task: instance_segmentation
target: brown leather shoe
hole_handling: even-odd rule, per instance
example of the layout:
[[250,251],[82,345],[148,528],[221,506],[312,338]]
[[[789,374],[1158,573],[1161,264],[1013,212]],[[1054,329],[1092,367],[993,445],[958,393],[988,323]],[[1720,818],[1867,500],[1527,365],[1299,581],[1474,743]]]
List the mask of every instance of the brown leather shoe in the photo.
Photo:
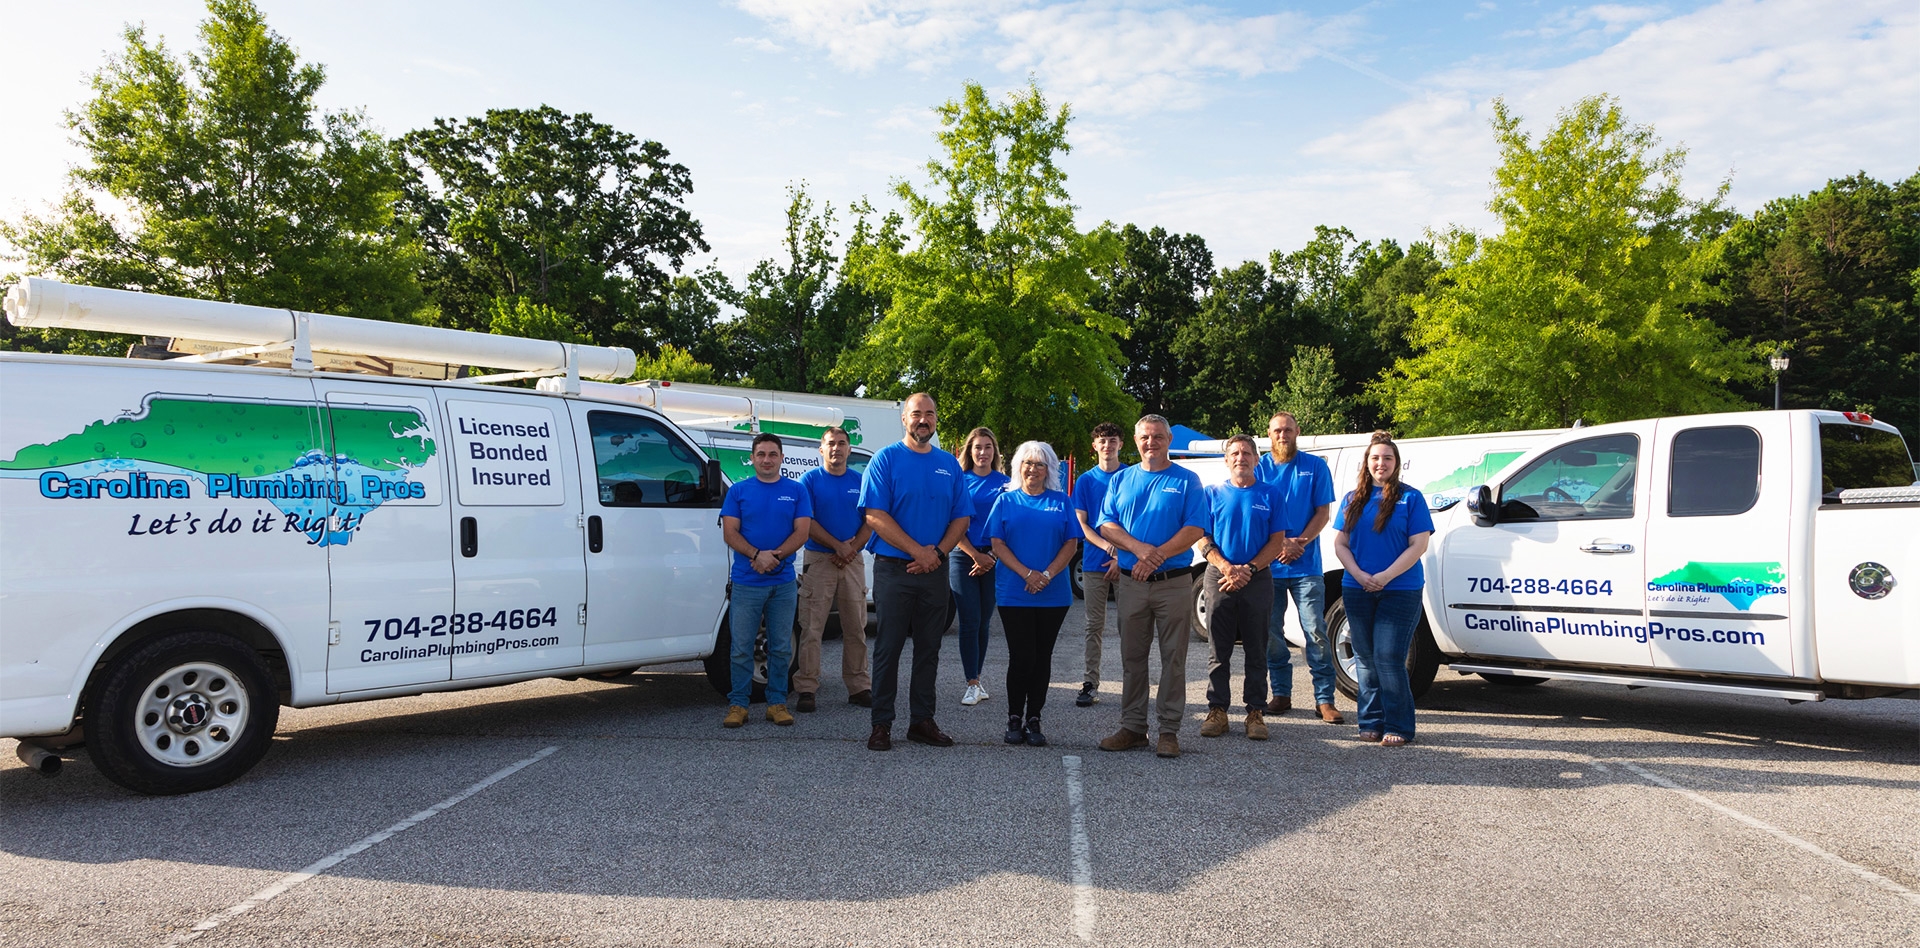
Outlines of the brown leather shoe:
[[742,706],[734,705],[729,707],[723,719],[723,727],[730,728],[738,728],[744,726],[748,719],[748,709]]
[[1333,704],[1318,704],[1316,709],[1319,717],[1324,722],[1332,724],[1339,724],[1344,723],[1344,718]]
[[848,699],[850,704],[863,707],[872,707],[872,693],[870,689],[864,689],[851,694]]
[[1262,713],[1259,709],[1249,709],[1246,715],[1245,722],[1246,735],[1250,740],[1264,741],[1269,738],[1268,728],[1264,721]]
[[766,707],[765,714],[766,719],[777,726],[791,726],[796,720],[784,704],[771,704]]
[[892,749],[892,744],[890,736],[890,729],[884,725],[875,725],[867,742],[868,749],[874,751],[888,751]]
[[1277,696],[1271,698],[1264,709],[1267,714],[1278,715],[1288,712],[1291,708],[1290,697]]
[[1157,756],[1170,759],[1179,757],[1181,752],[1177,736],[1171,733],[1164,732],[1160,735],[1156,750]]
[[1100,741],[1099,748],[1106,751],[1123,751],[1147,746],[1149,742],[1147,734],[1122,727],[1112,735]]
[[816,697],[814,693],[801,693],[798,696],[793,710],[803,713],[810,713],[816,711]]
[[1200,735],[1204,738],[1218,737],[1224,735],[1229,728],[1229,721],[1227,711],[1222,708],[1210,708],[1200,729]]
[[951,747],[954,743],[953,738],[941,731],[932,719],[913,722],[907,730],[907,736],[910,741],[936,747]]

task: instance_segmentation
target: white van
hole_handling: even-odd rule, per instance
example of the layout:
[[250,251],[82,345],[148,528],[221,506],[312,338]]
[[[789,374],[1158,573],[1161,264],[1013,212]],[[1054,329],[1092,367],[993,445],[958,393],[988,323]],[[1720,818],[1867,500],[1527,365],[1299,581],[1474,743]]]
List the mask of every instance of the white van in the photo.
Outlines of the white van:
[[[0,352],[0,736],[20,738],[22,756],[44,770],[81,742],[104,775],[138,792],[173,793],[218,786],[244,773],[266,752],[281,704],[301,707],[707,658],[708,675],[725,685],[726,558],[716,514],[727,483],[716,460],[659,412],[567,392],[582,374],[631,374],[633,353],[26,280],[6,296],[12,323],[222,341],[228,347],[168,362]],[[359,361],[472,364],[516,370],[486,378],[423,380],[336,373],[313,367]],[[546,392],[481,383],[563,373],[562,391]],[[285,366],[209,364],[279,358]]]

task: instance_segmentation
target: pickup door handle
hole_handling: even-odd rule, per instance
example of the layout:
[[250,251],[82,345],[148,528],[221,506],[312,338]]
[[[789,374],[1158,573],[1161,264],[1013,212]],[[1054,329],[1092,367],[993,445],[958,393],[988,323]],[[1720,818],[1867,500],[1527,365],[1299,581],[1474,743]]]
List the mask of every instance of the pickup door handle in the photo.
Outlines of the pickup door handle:
[[1583,552],[1599,554],[1610,554],[1631,553],[1635,550],[1632,544],[1595,540],[1578,548]]
[[587,525],[587,532],[588,544],[590,552],[597,553],[601,552],[603,548],[603,522],[600,516],[595,515],[588,518]]
[[475,557],[478,551],[477,522],[474,517],[463,517],[460,522],[460,535],[461,553],[463,557]]

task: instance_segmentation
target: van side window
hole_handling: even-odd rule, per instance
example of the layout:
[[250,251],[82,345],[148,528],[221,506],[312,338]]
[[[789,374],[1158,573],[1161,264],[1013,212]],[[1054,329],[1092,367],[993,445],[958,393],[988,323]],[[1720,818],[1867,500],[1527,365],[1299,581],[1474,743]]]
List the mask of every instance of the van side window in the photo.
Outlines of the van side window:
[[1637,435],[1619,434],[1573,442],[1555,449],[1530,464],[1502,487],[1501,521],[1545,521],[1631,518],[1634,514],[1633,497],[1639,442]]
[[604,507],[712,506],[701,484],[702,463],[697,453],[657,421],[641,416],[609,411],[589,411],[588,424],[595,457],[599,504]]
[[1761,443],[1758,431],[1744,426],[1687,428],[1672,437],[1668,515],[1672,517],[1725,516],[1741,514],[1751,509],[1757,500],[1760,484]]

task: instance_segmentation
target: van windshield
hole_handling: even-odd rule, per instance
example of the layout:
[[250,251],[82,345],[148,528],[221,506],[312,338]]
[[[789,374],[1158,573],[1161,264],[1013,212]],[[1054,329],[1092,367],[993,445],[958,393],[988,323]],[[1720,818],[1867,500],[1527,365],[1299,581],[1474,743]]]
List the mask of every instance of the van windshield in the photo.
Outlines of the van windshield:
[[1820,428],[1822,491],[1825,502],[1838,502],[1839,491],[1860,488],[1877,488],[1906,486],[1915,483],[1915,470],[1904,442],[1897,433],[1850,423],[1821,423]]

